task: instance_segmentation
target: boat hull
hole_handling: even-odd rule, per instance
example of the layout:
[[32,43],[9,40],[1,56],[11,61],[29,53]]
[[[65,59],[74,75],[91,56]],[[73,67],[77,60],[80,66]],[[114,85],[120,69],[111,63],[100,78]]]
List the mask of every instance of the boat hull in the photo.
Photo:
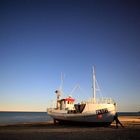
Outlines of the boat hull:
[[49,115],[54,119],[55,123],[56,121],[60,123],[76,124],[85,124],[98,126],[105,125],[109,125],[113,122],[114,116],[114,112],[109,112],[107,113],[102,114],[86,113],[73,114],[59,113],[49,113]]

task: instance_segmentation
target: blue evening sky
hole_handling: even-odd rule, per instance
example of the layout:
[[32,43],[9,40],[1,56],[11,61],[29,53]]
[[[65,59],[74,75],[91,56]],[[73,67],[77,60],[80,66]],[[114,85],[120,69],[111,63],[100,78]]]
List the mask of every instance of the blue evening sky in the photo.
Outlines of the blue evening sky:
[[[118,111],[140,111],[140,27],[140,4],[135,0],[69,0],[0,0],[0,111],[45,111],[49,104],[56,98],[54,92],[60,85],[61,73],[64,73],[64,80],[63,89],[66,96],[70,94],[74,97],[82,100],[87,99],[92,96],[92,66],[96,64],[96,73],[97,79],[104,97],[111,97],[118,103]],[[71,91],[77,84],[81,86],[72,93]]]

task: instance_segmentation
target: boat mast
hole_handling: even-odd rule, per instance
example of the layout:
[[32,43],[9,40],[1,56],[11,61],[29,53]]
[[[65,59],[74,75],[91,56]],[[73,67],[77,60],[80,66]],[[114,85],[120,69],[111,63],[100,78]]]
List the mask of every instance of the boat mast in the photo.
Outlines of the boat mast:
[[93,66],[93,98],[94,104],[96,101],[96,79],[95,70],[95,66]]

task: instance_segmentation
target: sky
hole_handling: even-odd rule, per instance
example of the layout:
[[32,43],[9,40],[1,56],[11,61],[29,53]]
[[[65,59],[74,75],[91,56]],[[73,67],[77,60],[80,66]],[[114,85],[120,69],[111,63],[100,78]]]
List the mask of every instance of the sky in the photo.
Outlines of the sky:
[[54,91],[60,87],[61,83],[61,73],[63,76],[63,97],[70,95],[78,101],[87,99],[93,96],[92,89],[92,66],[95,65],[97,80],[102,93],[97,93],[97,97],[101,94],[105,97],[110,97],[116,101],[118,109],[118,111],[140,111],[140,27],[140,5],[138,1],[134,0],[52,0],[0,0],[0,111],[46,111],[46,108],[55,101],[56,97]]

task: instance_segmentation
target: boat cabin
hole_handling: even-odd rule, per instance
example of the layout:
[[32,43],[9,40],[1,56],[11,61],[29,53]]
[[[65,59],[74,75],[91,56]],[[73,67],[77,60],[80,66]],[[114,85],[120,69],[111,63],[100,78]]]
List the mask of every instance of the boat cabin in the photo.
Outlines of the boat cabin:
[[69,96],[68,98],[64,98],[59,100],[57,100],[57,109],[64,110],[74,110],[74,103],[75,99]]

